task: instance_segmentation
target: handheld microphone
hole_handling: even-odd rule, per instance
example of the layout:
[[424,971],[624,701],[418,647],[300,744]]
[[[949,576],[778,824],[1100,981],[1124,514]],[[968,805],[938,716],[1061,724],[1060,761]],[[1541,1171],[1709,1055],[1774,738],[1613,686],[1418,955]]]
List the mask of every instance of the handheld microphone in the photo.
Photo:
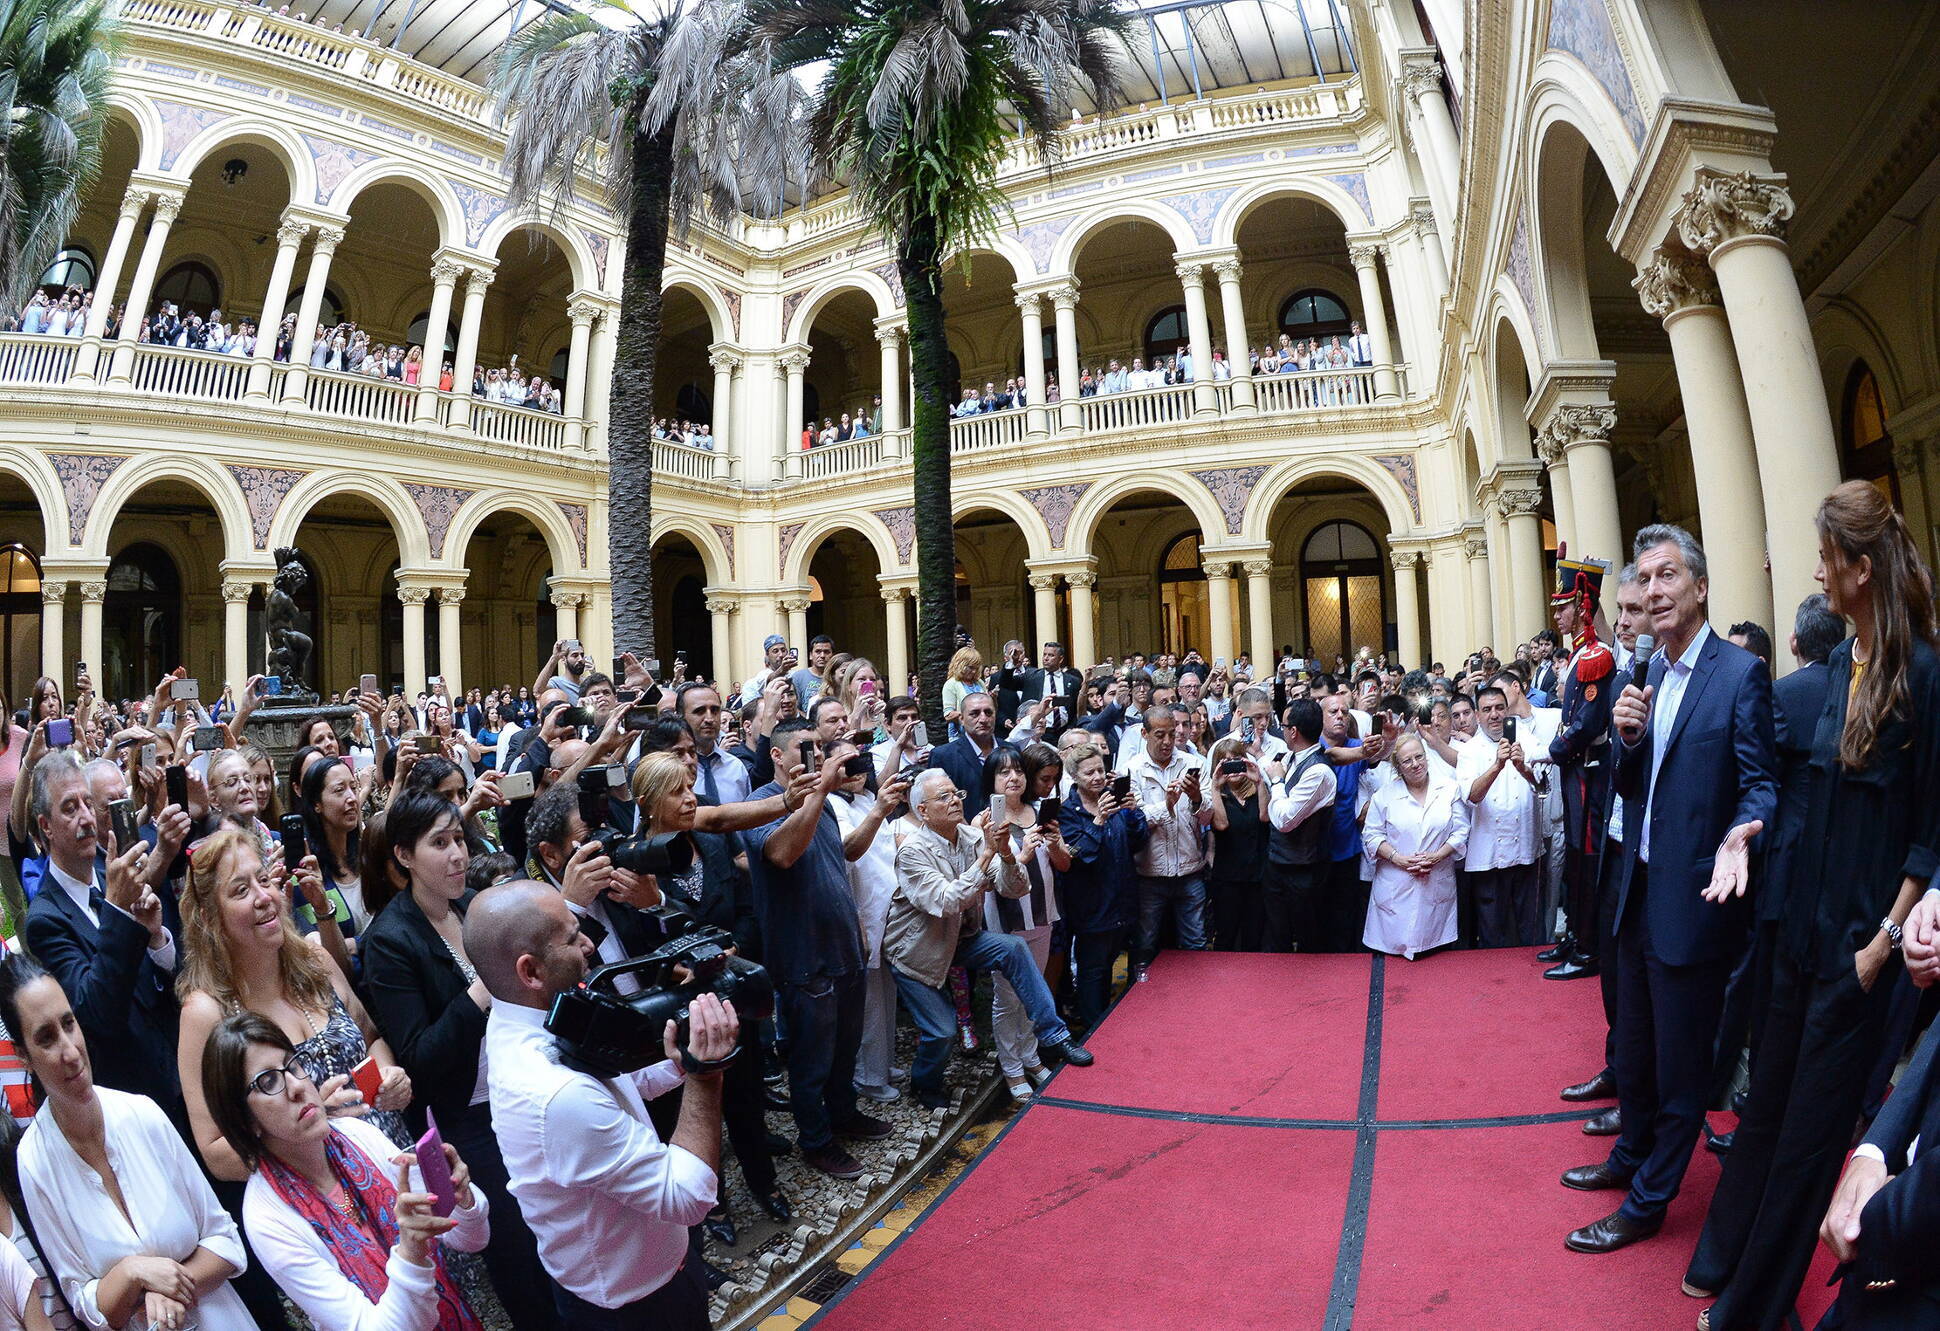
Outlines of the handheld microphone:
[[[1633,661],[1640,664],[1647,669],[1649,662],[1655,651],[1656,645],[1654,637],[1649,634],[1641,634],[1636,638],[1633,654]],[[1637,672],[1633,665],[1633,675]]]

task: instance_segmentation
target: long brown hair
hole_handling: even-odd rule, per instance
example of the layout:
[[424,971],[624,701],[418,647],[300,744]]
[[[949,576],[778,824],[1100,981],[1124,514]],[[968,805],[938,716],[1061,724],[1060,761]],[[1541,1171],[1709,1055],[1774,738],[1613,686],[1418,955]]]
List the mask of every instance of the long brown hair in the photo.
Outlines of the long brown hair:
[[1874,485],[1858,480],[1842,483],[1823,500],[1814,518],[1821,542],[1841,567],[1853,567],[1862,557],[1870,559],[1871,576],[1867,591],[1872,607],[1874,632],[1871,658],[1849,707],[1840,749],[1841,764],[1852,771],[1869,764],[1880,732],[1890,717],[1907,705],[1907,676],[1916,642],[1934,645],[1936,632],[1932,577],[1902,517]]
[[[176,989],[182,1000],[199,991],[209,993],[230,1013],[242,1008],[221,913],[221,875],[226,865],[243,850],[260,855],[258,844],[251,834],[231,826],[203,840],[192,853],[180,903],[184,948]],[[282,942],[278,960],[279,982],[287,999],[298,1007],[329,1013],[335,998],[329,963],[297,931],[286,902],[281,908]]]

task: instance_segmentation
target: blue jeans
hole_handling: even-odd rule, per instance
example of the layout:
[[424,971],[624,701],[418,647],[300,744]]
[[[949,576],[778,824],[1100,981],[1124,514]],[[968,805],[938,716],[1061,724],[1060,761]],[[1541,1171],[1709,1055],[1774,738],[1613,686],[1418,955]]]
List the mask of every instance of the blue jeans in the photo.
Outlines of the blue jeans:
[[1178,947],[1187,950],[1203,950],[1207,947],[1204,926],[1206,888],[1203,872],[1167,877],[1138,876],[1139,923],[1135,961],[1147,965],[1156,957],[1161,923],[1169,905],[1174,913],[1174,928]]
[[853,1082],[863,1023],[864,991],[862,976],[858,973],[832,977],[818,975],[804,984],[777,984],[777,1007],[785,1028],[791,1105],[803,1152],[821,1149],[831,1142],[836,1125],[853,1119],[857,1113]]
[[[1021,937],[983,930],[959,942],[953,962],[974,971],[995,971],[1004,977],[1022,1001],[1040,1044],[1060,1044],[1070,1036],[1041,973],[1034,963],[1028,946]],[[931,987],[897,969],[894,976],[899,994],[921,1033],[912,1071],[912,1088],[919,1094],[941,1095],[943,1091],[943,1075],[957,1031],[955,1002],[946,987]]]

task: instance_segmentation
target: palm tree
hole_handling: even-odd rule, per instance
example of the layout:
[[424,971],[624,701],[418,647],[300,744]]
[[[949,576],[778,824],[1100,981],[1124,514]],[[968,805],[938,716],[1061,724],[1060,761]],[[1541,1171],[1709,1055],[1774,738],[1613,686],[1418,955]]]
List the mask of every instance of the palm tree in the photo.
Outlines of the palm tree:
[[703,210],[726,222],[740,213],[770,214],[778,208],[790,117],[800,94],[794,80],[721,56],[740,23],[740,4],[718,0],[677,1],[652,11],[623,0],[588,0],[585,11],[556,11],[513,35],[492,80],[499,117],[510,122],[504,161],[513,207],[534,207],[546,196],[561,206],[575,198],[581,171],[600,175],[607,203],[625,224],[621,298],[610,399],[607,405],[609,466],[609,551],[616,650],[655,655],[651,548],[652,440],[656,362],[661,331],[663,270],[669,230],[684,231]]
[[5,107],[5,122],[0,127],[0,301],[8,311],[17,310],[67,238],[98,171],[104,108],[111,76],[116,25],[102,0],[77,5],[70,0],[0,0],[0,107]]
[[1118,98],[1126,18],[1110,0],[747,0],[752,51],[784,68],[818,71],[804,126],[814,176],[843,180],[895,252],[908,317],[913,383],[911,422],[913,490],[918,556],[918,642],[924,715],[935,733],[942,733],[941,696],[957,628],[947,393],[949,377],[942,281],[948,259],[995,229],[1007,205],[996,176],[1017,133],[1034,138],[1048,165],[1058,158],[1060,121],[1083,99],[1107,106]]

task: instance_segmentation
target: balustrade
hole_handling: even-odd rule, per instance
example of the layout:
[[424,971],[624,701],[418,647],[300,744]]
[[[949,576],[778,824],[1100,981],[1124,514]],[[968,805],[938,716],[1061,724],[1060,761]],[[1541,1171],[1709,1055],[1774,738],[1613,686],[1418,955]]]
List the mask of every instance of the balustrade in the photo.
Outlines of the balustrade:
[[721,456],[712,450],[697,447],[673,440],[657,439],[653,441],[653,469],[656,477],[674,477],[690,480],[707,480],[714,477],[717,460]]
[[861,438],[812,448],[802,455],[802,474],[805,479],[818,479],[864,471],[881,461],[884,455],[884,436],[872,435]]
[[389,424],[407,424],[411,421],[418,392],[416,387],[406,385],[400,380],[363,375],[312,370],[303,385],[306,404],[315,412],[349,419]]
[[479,438],[499,442],[511,442],[549,451],[564,451],[566,441],[566,418],[560,415],[517,406],[474,400],[470,412],[470,427]]
[[73,370],[79,339],[41,335],[8,334],[0,337],[0,383],[15,385],[58,384],[65,382]]
[[137,345],[132,370],[132,385],[136,391],[160,399],[185,399],[201,401],[238,401],[243,397],[247,382],[250,361],[247,357],[150,345]]

